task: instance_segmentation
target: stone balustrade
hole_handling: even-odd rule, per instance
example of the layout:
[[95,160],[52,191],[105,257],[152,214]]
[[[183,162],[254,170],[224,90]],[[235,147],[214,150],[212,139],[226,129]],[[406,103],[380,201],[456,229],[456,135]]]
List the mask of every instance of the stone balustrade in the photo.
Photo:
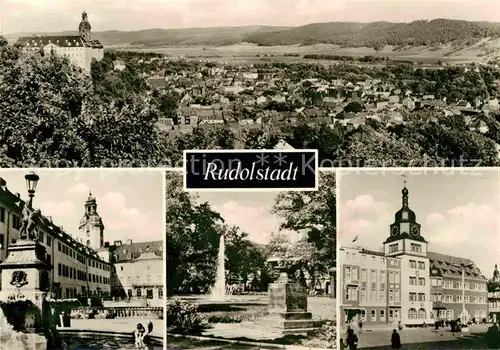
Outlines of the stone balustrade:
[[87,319],[91,318],[100,319],[129,318],[163,319],[164,307],[147,307],[125,306],[116,306],[114,307],[84,307],[74,308],[71,313],[72,318],[80,318]]

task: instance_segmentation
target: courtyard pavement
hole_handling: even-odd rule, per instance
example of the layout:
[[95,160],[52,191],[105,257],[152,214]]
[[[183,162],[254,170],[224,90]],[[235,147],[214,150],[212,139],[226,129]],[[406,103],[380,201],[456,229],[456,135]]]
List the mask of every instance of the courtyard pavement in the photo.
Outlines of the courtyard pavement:
[[[402,349],[481,349],[485,348],[483,341],[482,336],[490,325],[475,325],[470,327],[470,333],[453,333],[447,328],[440,329],[436,332],[433,328],[406,328],[399,332],[403,346]],[[390,343],[392,330],[392,326],[390,329],[365,329],[361,332],[356,331],[359,340],[358,345],[358,349],[374,349],[372,350],[390,349]],[[339,335],[345,339],[345,333],[344,331]]]
[[60,330],[84,330],[106,332],[106,331],[113,332],[133,333],[137,327],[137,323],[142,323],[146,328],[150,320],[153,324],[153,331],[150,335],[163,338],[165,330],[163,320],[157,319],[150,319],[152,320],[145,319],[123,318],[119,318],[115,319],[71,319],[71,327],[61,327]]

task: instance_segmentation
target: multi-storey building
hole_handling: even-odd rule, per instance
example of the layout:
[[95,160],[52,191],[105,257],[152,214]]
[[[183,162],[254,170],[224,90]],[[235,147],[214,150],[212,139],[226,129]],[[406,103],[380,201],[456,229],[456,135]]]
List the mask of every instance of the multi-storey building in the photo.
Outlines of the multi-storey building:
[[25,51],[42,51],[46,54],[54,53],[66,57],[75,65],[82,68],[85,72],[90,72],[92,59],[101,60],[104,56],[104,49],[102,44],[97,40],[92,40],[91,27],[89,22],[87,13],[83,12],[81,21],[79,25],[79,35],[39,36],[25,36],[18,39],[17,44],[21,45]]
[[163,241],[139,242],[132,242],[132,240],[127,240],[123,245],[121,241],[115,241],[113,245],[109,249],[115,272],[112,276],[111,282],[112,294],[118,296],[139,299],[144,298],[150,306],[162,305],[163,297],[163,270],[164,266],[163,261]]
[[[95,250],[81,243],[81,239],[72,236],[65,232],[63,228],[55,224],[51,218],[41,215],[39,219],[37,228],[39,241],[46,249],[46,262],[54,267],[51,271],[49,277],[51,289],[58,297],[93,296],[105,296],[110,294],[110,279],[112,268],[111,264],[101,259]],[[8,247],[19,239],[19,231],[21,227],[22,215],[22,208],[28,203],[21,199],[20,193],[13,193],[9,191],[5,180],[0,179],[0,262],[6,258]]]
[[495,268],[493,273],[493,277],[488,282],[488,318],[496,322],[500,321],[500,273],[498,269],[497,264],[495,264]]
[[415,212],[408,207],[409,192],[405,185],[402,191],[402,208],[395,213],[395,220],[389,227],[389,234],[383,245],[383,251],[377,252],[359,248],[341,247],[338,256],[338,276],[341,316],[341,322],[361,321],[367,324],[375,324],[399,322],[407,326],[428,324],[441,319],[448,320],[460,318],[467,320],[474,318],[479,321],[487,316],[487,302],[486,280],[474,263],[467,259],[429,252],[427,242],[421,234],[421,225],[417,222]]
[[[46,249],[46,262],[53,266],[49,277],[50,289],[59,298],[70,298],[79,296],[114,297],[132,297],[136,300],[143,299],[153,306],[163,300],[163,241],[133,243],[130,239],[125,245],[118,241],[111,245],[104,241],[104,224],[97,211],[97,200],[90,193],[84,205],[85,209],[77,236],[71,236],[53,222],[51,217],[40,216],[37,227],[39,241]],[[0,263],[6,258],[9,245],[15,243],[19,238],[22,216],[22,209],[26,203],[18,193],[8,191],[6,181],[0,178]]]

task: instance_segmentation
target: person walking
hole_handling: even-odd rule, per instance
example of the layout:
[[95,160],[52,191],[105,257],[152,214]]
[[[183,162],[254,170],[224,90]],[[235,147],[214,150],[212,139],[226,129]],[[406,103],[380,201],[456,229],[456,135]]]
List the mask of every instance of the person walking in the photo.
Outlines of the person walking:
[[349,350],[356,350],[358,345],[358,338],[353,329],[349,329],[346,341]]
[[400,349],[401,347],[401,341],[400,336],[396,329],[393,329],[393,332],[391,338],[391,348],[394,349]]

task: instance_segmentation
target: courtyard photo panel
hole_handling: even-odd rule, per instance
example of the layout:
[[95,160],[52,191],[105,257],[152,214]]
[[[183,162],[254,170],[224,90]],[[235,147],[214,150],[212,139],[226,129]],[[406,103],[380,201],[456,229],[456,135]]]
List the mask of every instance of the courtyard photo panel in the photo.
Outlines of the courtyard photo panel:
[[96,348],[127,349],[141,344],[152,349],[163,349],[164,327],[164,277],[163,172],[156,170],[128,170],[4,169],[0,173],[0,318],[1,346],[9,349]]
[[374,171],[339,171],[339,212],[337,266],[338,316],[338,329],[347,345],[357,339],[359,349],[382,349],[399,344],[417,349],[437,348],[456,349],[483,349],[499,341],[498,334],[498,310],[499,273],[496,264],[500,261],[499,204],[499,173],[497,169],[467,170],[455,168],[438,170],[423,169],[401,170],[382,169]]
[[[319,191],[293,192],[282,191],[208,192],[183,192],[182,172],[170,172],[166,174],[167,292],[167,341],[169,348],[183,347],[178,334],[202,335],[207,340],[190,346],[210,345],[210,340],[227,341],[245,339],[254,344],[273,343],[288,343],[331,348],[335,346],[335,262],[336,189],[334,172],[319,173]],[[187,326],[183,321],[188,317],[193,321]]]

